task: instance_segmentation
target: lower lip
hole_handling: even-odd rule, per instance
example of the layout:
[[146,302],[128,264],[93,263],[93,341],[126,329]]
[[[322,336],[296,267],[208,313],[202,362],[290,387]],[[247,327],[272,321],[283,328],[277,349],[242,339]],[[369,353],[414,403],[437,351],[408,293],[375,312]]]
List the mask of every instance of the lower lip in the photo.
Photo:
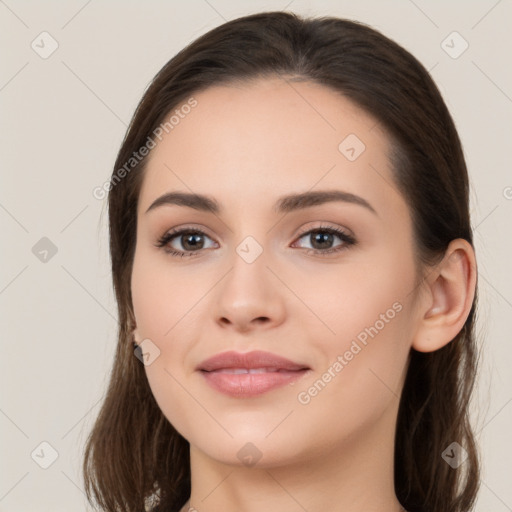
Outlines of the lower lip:
[[214,371],[207,372],[201,371],[208,384],[217,391],[233,397],[247,398],[257,396],[283,386],[293,383],[304,376],[309,371],[306,369],[297,371],[283,371],[251,374],[247,373],[243,374],[233,374]]

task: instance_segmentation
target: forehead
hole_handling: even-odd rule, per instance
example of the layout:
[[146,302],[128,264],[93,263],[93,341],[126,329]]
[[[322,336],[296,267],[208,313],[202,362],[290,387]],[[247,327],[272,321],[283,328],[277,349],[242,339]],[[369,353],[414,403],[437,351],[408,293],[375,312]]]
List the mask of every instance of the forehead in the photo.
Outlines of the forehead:
[[145,173],[139,204],[144,211],[158,195],[174,190],[214,195],[220,203],[226,202],[242,206],[245,202],[314,189],[342,188],[348,192],[373,198],[376,203],[382,202],[384,188],[388,199],[401,200],[394,186],[388,157],[389,143],[386,133],[375,119],[336,91],[316,83],[287,81],[280,78],[265,78],[241,84],[214,86],[192,95],[197,103],[194,108],[181,110],[178,104],[172,111],[178,110],[179,120],[151,152]]

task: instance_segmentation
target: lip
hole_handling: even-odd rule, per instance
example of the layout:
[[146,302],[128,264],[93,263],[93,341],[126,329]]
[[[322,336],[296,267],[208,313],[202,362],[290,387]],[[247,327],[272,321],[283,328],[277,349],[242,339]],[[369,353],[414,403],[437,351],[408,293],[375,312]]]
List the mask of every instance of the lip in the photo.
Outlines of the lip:
[[200,363],[196,368],[213,389],[233,397],[250,397],[257,396],[288,384],[293,383],[304,376],[310,369],[307,365],[295,362],[278,355],[262,351],[255,351],[244,353],[228,351],[216,355]]

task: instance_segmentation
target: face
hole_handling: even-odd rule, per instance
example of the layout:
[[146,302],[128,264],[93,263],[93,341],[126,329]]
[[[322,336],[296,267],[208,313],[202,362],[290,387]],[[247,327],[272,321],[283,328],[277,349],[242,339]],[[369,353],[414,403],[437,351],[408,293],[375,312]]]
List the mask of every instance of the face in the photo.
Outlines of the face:
[[[255,81],[242,86],[216,86],[194,95],[197,105],[159,142],[150,155],[139,198],[137,217],[137,240],[131,284],[136,324],[135,339],[150,353],[145,369],[150,386],[161,411],[199,454],[224,463],[242,465],[247,455],[264,467],[307,460],[355,445],[369,436],[390,438],[413,335],[416,268],[413,253],[413,234],[409,208],[395,186],[388,157],[389,139],[376,121],[338,93],[310,81],[288,83],[278,78]],[[233,352],[243,355],[260,350],[296,363],[292,368],[271,359],[242,359],[207,367],[202,362],[218,354]],[[210,209],[181,199],[155,202],[159,197],[176,192],[208,196]],[[247,373],[249,366],[265,369]],[[286,197],[307,194],[300,200]],[[333,194],[314,197],[319,191]]]

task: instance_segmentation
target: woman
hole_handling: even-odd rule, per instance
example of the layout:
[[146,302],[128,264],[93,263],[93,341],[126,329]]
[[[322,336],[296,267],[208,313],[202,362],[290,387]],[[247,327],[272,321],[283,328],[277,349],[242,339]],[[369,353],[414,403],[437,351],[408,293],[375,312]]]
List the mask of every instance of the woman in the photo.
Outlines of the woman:
[[101,510],[215,511],[305,510],[463,512],[472,509],[478,486],[478,456],[467,413],[476,361],[473,329],[477,275],[468,208],[468,176],[459,138],[448,110],[428,73],[412,55],[377,31],[355,22],[334,18],[305,19],[285,11],[246,16],[215,28],[189,45],[163,67],[142,98],[120,150],[109,186],[110,251],[120,321],[117,351],[106,399],[86,446],[84,469],[88,499],[95,498]]

